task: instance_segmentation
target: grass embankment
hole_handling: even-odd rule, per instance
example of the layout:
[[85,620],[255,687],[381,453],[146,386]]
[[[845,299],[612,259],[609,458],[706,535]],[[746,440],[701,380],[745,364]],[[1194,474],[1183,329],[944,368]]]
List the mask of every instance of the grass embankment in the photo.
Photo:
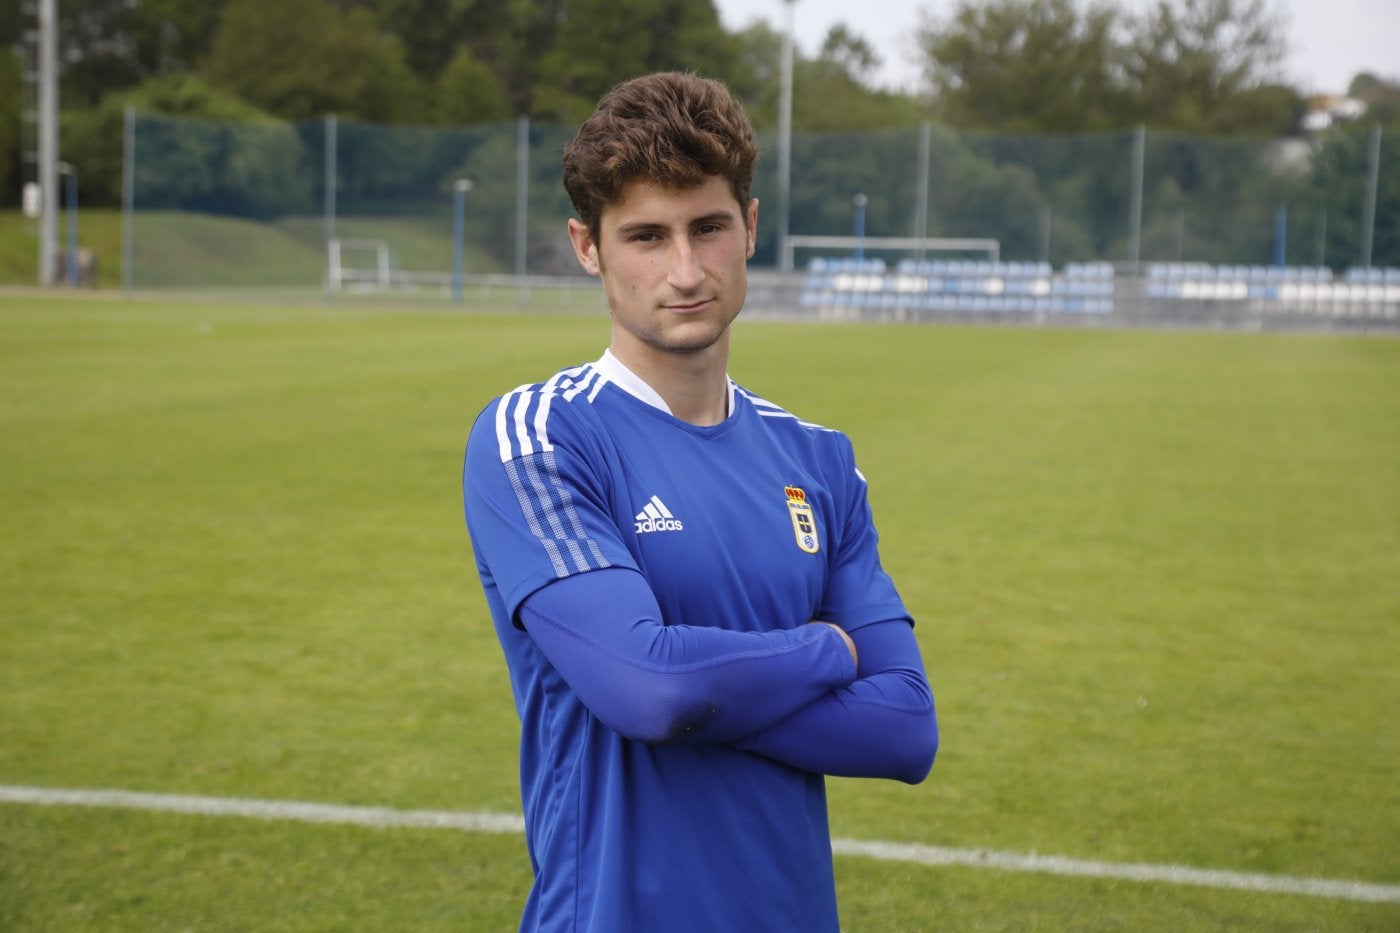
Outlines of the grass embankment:
[[[204,214],[168,212],[137,212],[133,217],[132,285],[139,289],[176,287],[191,288],[303,286],[319,287],[326,274],[325,225],[321,217],[289,218],[270,223]],[[440,218],[340,218],[336,224],[339,237],[380,240],[388,245],[395,269],[446,273],[452,269],[451,228]],[[106,208],[79,212],[79,247],[94,252],[98,263],[98,288],[117,288],[122,285],[123,236],[121,212]],[[38,257],[38,222],[11,210],[0,215],[0,285],[36,285]],[[477,247],[467,243],[463,265],[470,272],[498,272],[498,264]],[[67,250],[67,218],[59,215],[58,249]],[[373,266],[374,256],[362,253],[346,259],[362,266]]]

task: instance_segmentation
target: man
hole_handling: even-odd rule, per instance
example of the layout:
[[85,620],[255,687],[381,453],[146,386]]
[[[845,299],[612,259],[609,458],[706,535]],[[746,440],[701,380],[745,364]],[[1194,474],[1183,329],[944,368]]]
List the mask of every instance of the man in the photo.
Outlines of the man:
[[672,72],[634,79],[610,91],[564,152],[564,182],[579,216],[568,231],[583,269],[602,279],[611,313],[612,339],[602,358],[509,393],[486,407],[469,437],[464,478],[466,514],[478,566],[522,721],[521,781],[533,883],[520,926],[526,930],[667,931],[821,931],[839,928],[823,775],[878,776],[918,783],[930,770],[938,742],[934,708],[908,612],[880,565],[864,481],[845,435],[807,423],[733,383],[726,374],[731,324],[743,305],[758,216],[750,188],[756,154],[750,122],[722,84]]

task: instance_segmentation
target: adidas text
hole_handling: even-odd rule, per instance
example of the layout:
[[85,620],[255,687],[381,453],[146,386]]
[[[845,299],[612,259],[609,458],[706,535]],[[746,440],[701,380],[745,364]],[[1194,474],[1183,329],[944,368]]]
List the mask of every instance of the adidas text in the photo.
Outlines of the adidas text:
[[635,521],[635,529],[638,534],[651,532],[666,531],[683,531],[683,524],[680,520],[672,518],[653,518],[649,517],[644,520]]

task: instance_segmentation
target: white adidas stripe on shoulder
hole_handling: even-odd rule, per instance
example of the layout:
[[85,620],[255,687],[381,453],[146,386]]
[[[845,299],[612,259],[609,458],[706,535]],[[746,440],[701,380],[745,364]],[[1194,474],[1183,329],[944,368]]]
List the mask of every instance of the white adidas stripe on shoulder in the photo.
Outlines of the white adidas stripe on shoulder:
[[766,417],[790,419],[797,422],[800,426],[816,430],[837,433],[836,429],[806,421],[791,413],[779,406],[741,387],[736,387],[738,392],[748,399],[760,416]]
[[527,456],[537,451],[547,452],[553,449],[548,432],[548,419],[553,399],[561,396],[567,403],[586,392],[586,400],[592,403],[608,380],[589,363],[560,371],[544,383],[523,385],[501,397],[495,414],[495,426],[501,462],[507,462],[517,456]]

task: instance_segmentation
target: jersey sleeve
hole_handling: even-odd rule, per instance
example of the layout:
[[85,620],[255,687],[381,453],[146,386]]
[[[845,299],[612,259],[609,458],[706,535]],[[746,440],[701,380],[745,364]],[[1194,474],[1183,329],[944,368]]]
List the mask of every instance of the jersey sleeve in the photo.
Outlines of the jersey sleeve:
[[532,592],[553,581],[589,571],[613,567],[638,569],[607,509],[607,478],[599,443],[579,418],[545,386],[518,390],[490,404],[478,418],[468,440],[463,477],[466,518],[479,571],[488,590],[494,588],[508,618],[515,620],[519,604]]
[[823,696],[775,724],[735,743],[736,747],[765,756],[802,770],[848,777],[881,777],[917,784],[929,774],[938,748],[939,736],[934,702],[911,626],[901,619],[866,625],[850,634],[859,654],[858,680]]
[[830,566],[828,579],[817,618],[839,624],[849,632],[871,623],[894,619],[913,621],[892,580],[881,564],[878,545],[879,539],[868,498],[868,487],[865,479],[856,466],[851,443],[844,435],[840,435],[836,505],[840,511],[841,533]]
[[839,776],[892,778],[914,784],[924,779],[931,767],[939,745],[936,712],[917,641],[913,634],[913,620],[881,562],[866,480],[856,467],[850,440],[839,434],[840,446],[834,459],[838,471],[834,499],[839,511],[838,536],[817,618],[838,624],[850,634],[859,654],[858,679],[823,696],[771,726],[736,742],[736,746],[803,770]]
[[712,744],[730,741],[774,724],[834,689],[850,684],[858,671],[843,640],[831,625],[810,625],[759,632],[733,630],[722,626],[665,625],[653,592],[639,573],[609,569],[557,581],[532,593],[520,608],[520,618],[535,644],[597,719],[624,737],[650,743]]

